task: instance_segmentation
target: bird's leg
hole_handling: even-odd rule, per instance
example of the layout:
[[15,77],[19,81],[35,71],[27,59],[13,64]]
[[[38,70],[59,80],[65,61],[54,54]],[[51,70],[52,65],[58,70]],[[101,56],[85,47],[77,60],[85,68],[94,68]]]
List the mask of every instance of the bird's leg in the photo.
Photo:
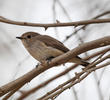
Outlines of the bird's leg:
[[39,62],[36,66],[37,69],[40,64]]
[[65,66],[65,63],[62,65]]
[[48,61],[50,61],[54,58],[56,57],[51,56],[45,59]]
[[51,56],[47,58],[46,59],[46,60],[49,65],[49,61],[50,63],[52,59],[56,57]]
[[[44,65],[49,66],[49,64],[53,58],[56,58],[52,56],[51,56],[49,57],[44,60],[43,60],[40,62],[42,66],[46,66]],[[40,64],[37,64],[39,65],[36,65],[37,68]]]

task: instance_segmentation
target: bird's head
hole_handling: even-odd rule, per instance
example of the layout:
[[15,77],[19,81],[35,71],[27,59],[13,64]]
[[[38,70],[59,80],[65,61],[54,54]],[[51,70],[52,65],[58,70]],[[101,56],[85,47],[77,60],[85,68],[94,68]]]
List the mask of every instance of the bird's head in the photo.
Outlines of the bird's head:
[[19,37],[16,37],[16,38],[21,40],[23,43],[23,44],[27,44],[25,43],[29,44],[31,41],[35,40],[33,38],[41,34],[34,32],[27,32],[23,34]]
[[19,37],[15,37],[18,39],[23,40],[29,40],[38,35],[41,35],[39,33],[33,32],[27,32],[23,34]]

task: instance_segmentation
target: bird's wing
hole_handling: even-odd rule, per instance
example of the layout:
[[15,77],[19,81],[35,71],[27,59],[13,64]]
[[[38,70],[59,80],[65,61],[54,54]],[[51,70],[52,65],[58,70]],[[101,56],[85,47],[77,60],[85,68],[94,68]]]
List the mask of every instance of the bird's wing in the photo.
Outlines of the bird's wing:
[[64,53],[69,51],[69,49],[68,48],[64,46],[64,44],[54,38],[51,37],[46,35],[38,35],[37,37],[36,35],[36,40],[42,41],[43,42],[48,46],[58,49],[64,52]]
[[[65,53],[69,51],[69,49],[68,48],[64,46],[64,44],[57,40],[49,36],[45,35],[39,35],[36,37],[36,41],[37,40],[41,41],[45,43],[45,45],[55,48],[64,52]],[[85,61],[78,56],[74,57],[78,59],[75,59],[79,62],[80,62],[81,65],[86,66],[89,64],[89,63]],[[73,60],[73,62],[74,62],[74,61]]]

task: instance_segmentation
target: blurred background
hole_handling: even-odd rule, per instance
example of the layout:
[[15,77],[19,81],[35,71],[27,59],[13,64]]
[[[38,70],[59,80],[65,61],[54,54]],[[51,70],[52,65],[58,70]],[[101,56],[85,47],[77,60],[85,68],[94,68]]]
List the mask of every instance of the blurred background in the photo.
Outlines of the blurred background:
[[[20,36],[25,32],[31,31],[38,32],[43,35],[44,34],[51,36],[57,39],[62,42],[70,49],[72,49],[84,42],[86,42],[100,38],[106,36],[110,34],[109,28],[110,30],[110,24],[95,24],[89,25],[84,29],[86,30],[81,30],[76,33],[74,33],[76,30],[80,28],[80,26],[76,27],[66,27],[48,28],[45,32],[45,28],[33,27],[19,26],[2,23],[0,23],[0,81],[0,86],[1,86],[23,75],[28,72],[35,67],[38,62],[33,58],[31,57],[22,44],[21,41],[16,39],[16,36]],[[19,21],[38,23],[55,23],[56,21],[57,20],[61,22],[67,22],[85,20],[91,19],[96,16],[107,11],[110,11],[110,1],[108,0],[0,0],[0,15],[12,20]],[[94,73],[91,74],[85,79],[78,84],[77,84],[73,87],[72,88],[65,91],[56,98],[56,100],[110,100],[110,77],[109,79],[110,73],[110,66],[109,66],[102,69],[98,70]],[[62,77],[52,82],[45,87],[43,88],[31,95],[27,98],[24,100],[35,100],[41,96],[65,81],[74,76],[74,72],[82,71],[81,70],[81,66],[79,66],[79,67]],[[35,86],[43,82],[53,76],[59,73],[65,69],[65,65],[60,67],[55,67],[48,70],[32,80],[32,81],[21,88],[21,90],[25,91],[30,89]],[[19,97],[20,93],[18,92],[12,96],[9,100],[15,100]],[[81,54],[80,57],[84,57],[90,54],[100,49],[98,49],[87,52],[86,54]],[[105,15],[99,18],[109,18],[110,14]],[[66,64],[66,67],[68,67],[72,64]],[[100,50],[102,49],[101,47]]]

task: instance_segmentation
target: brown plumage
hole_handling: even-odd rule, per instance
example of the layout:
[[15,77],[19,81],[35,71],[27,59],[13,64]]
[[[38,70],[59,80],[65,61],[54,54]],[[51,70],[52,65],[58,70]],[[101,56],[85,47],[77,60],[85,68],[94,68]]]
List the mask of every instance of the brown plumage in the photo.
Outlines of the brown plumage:
[[[16,37],[20,39],[21,39],[24,45],[31,55],[36,59],[41,62],[44,60],[46,60],[52,57],[56,57],[60,55],[69,51],[69,49],[68,48],[64,46],[64,44],[54,38],[51,37],[47,35],[40,35],[39,33],[31,32],[27,32],[25,33],[20,37]],[[86,65],[90,64],[79,57],[77,56],[75,57],[68,62],[74,62],[80,64],[84,66],[88,66]]]
[[55,48],[64,52],[65,53],[69,51],[69,49],[68,48],[64,46],[64,44],[57,40],[49,36],[45,35],[38,35],[36,38],[36,40],[39,40],[43,42],[48,46]]

